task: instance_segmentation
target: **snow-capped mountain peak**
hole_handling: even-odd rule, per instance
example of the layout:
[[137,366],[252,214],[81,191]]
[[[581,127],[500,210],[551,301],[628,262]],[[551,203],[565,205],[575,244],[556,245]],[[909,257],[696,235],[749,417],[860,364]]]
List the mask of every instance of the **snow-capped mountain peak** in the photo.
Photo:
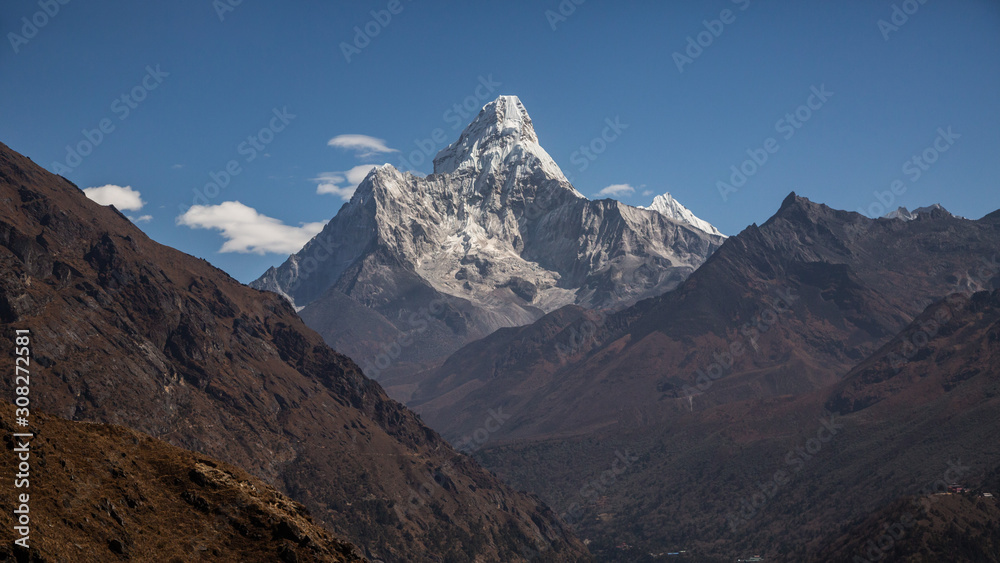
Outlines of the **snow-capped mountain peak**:
[[510,168],[524,167],[525,171],[537,167],[551,179],[569,183],[562,171],[546,151],[540,146],[530,116],[517,96],[503,95],[486,104],[474,120],[464,130],[457,141],[440,151],[434,160],[434,174],[450,174],[470,171],[482,175],[495,176],[499,171]]
[[639,206],[640,209],[647,209],[656,211],[674,220],[688,224],[704,232],[715,235],[724,236],[719,230],[709,223],[697,217],[688,209],[681,204],[668,192],[664,194],[656,196],[648,207]]
[[[278,292],[301,309],[301,316],[320,327],[326,341],[364,361],[375,357],[386,338],[415,332],[424,334],[401,357],[411,362],[442,358],[460,346],[500,328],[523,325],[567,305],[613,309],[673,289],[723,243],[716,230],[677,204],[645,211],[610,200],[589,200],[577,192],[539,143],[531,118],[517,96],[502,96],[487,104],[455,142],[440,152],[434,162],[435,173],[424,178],[389,166],[373,167],[350,199],[315,238],[279,267],[269,269],[252,286]],[[678,223],[690,224],[693,228],[678,228]]]

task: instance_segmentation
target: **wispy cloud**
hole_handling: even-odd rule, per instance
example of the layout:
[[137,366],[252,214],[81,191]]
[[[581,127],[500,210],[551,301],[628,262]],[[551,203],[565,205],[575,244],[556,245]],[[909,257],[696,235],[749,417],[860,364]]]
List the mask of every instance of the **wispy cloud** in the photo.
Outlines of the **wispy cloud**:
[[138,217],[127,216],[129,220],[130,220],[134,223],[143,223],[150,222],[153,218],[152,216],[147,214],[148,215],[142,215]]
[[262,255],[268,253],[291,254],[298,251],[312,238],[322,230],[325,222],[305,223],[298,227],[286,225],[280,220],[263,215],[253,208],[236,201],[227,201],[220,204],[204,206],[198,205],[193,206],[176,219],[177,224],[194,228],[212,229],[219,230],[226,241],[219,250],[221,252],[254,253]]
[[337,195],[346,201],[350,200],[358,185],[368,174],[373,169],[378,166],[371,163],[354,167],[347,171],[341,172],[327,172],[321,173],[318,177],[313,180],[319,183],[317,190],[317,194],[332,194]]
[[379,154],[385,153],[398,152],[398,150],[388,147],[384,139],[358,134],[343,134],[332,138],[328,142],[328,146],[354,151],[357,158],[367,158]]
[[614,184],[606,187],[597,192],[597,196],[619,196],[631,194],[635,192],[635,188],[634,188],[628,184]]
[[175,164],[170,168],[175,169],[179,169],[184,168],[184,164]]
[[108,184],[100,187],[90,187],[83,190],[84,194],[90,199],[102,205],[114,205],[118,210],[125,211],[139,211],[145,204],[139,191],[133,189],[129,186],[120,186]]

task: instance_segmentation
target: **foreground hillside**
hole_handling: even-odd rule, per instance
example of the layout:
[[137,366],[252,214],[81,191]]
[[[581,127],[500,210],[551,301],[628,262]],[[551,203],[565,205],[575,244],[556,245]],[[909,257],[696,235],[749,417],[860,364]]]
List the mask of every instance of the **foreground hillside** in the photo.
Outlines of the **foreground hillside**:
[[[308,507],[319,523],[358,546],[366,557],[388,561],[477,560],[522,560],[540,551],[552,559],[572,560],[586,555],[585,549],[539,500],[513,491],[468,458],[457,453],[407,409],[393,401],[350,360],[327,347],[317,334],[305,326],[284,298],[243,286],[206,262],[153,242],[116,210],[96,204],[65,179],[51,175],[26,158],[0,144],[0,327],[8,335],[14,327],[33,331],[32,407],[67,419],[119,424],[240,467]],[[0,382],[0,395],[13,398],[12,379]]]
[[[74,422],[35,413],[30,430],[38,437],[30,441],[32,477],[28,509],[32,523],[28,551],[14,547],[11,540],[0,545],[0,560],[97,562],[123,560],[178,562],[204,560],[242,562],[290,561],[343,563],[364,561],[352,545],[332,538],[322,526],[317,525],[303,507],[242,470],[119,426]],[[6,436],[26,430],[12,425],[14,406],[0,404],[0,428]],[[5,510],[0,516],[5,538],[15,526],[12,512]],[[14,467],[16,455],[10,441],[3,450],[3,467]]]

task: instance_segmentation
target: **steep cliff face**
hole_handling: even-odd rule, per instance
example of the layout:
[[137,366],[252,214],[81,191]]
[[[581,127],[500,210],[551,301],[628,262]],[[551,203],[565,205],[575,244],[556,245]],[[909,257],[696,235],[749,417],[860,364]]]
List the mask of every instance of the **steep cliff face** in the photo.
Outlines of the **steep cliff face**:
[[[393,401],[350,360],[331,349],[297,317],[285,298],[245,287],[206,262],[153,242],[116,210],[90,201],[74,186],[0,144],[0,321],[6,332],[14,326],[32,330],[34,362],[33,407],[64,418],[120,424],[242,467],[309,507],[319,522],[360,547],[368,557],[391,561],[428,561],[446,553],[458,558],[519,559],[537,550],[568,559],[586,552],[541,503],[509,489],[469,459],[459,455],[404,407]],[[13,382],[5,378],[0,391],[11,397]]]
[[[675,287],[719,246],[725,237],[707,231],[683,217],[628,206],[613,200],[590,201],[576,191],[539,143],[532,121],[517,96],[503,96],[486,105],[455,143],[438,153],[431,176],[420,178],[385,165],[374,169],[358,188],[353,197],[315,239],[277,268],[272,268],[251,285],[280,293],[302,308],[303,319],[322,333],[327,342],[375,371],[413,371],[408,363],[433,364],[460,346],[504,327],[524,325],[566,304],[616,309]],[[346,298],[362,306],[343,318],[336,316],[329,303],[344,303]],[[412,342],[389,354],[385,343]]]

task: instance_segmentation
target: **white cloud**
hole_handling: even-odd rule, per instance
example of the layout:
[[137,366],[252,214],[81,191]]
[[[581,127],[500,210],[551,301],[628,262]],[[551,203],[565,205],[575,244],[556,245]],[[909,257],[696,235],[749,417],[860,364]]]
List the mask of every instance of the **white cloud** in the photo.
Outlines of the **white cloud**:
[[150,215],[142,215],[138,217],[127,216],[133,223],[143,223],[151,221],[154,218]]
[[227,201],[217,205],[202,206],[198,205],[193,206],[176,219],[177,224],[194,228],[215,229],[220,231],[227,240],[220,249],[220,252],[254,253],[262,255],[269,252],[284,254],[291,254],[298,251],[312,238],[322,230],[325,222],[305,223],[298,227],[286,225],[280,220],[263,215],[253,208],[236,201]]
[[172,165],[173,170],[174,169],[180,169],[184,167],[184,165],[182,164],[176,164]]
[[333,194],[339,196],[346,201],[350,200],[358,185],[368,174],[373,169],[378,166],[371,163],[354,167],[347,171],[341,172],[327,172],[321,173],[318,177],[313,180],[319,183],[317,190],[317,194]]
[[613,184],[615,185],[610,185],[600,190],[597,194],[599,196],[618,196],[631,194],[635,192],[635,188],[627,184]]
[[650,196],[654,194],[655,193],[651,190],[644,190],[642,193],[643,196]]
[[129,186],[120,186],[108,184],[100,187],[90,187],[82,190],[88,198],[102,205],[114,205],[119,211],[139,211],[145,204],[139,191],[133,189]]
[[347,150],[355,151],[357,158],[366,158],[377,154],[395,152],[399,150],[388,147],[385,143],[385,140],[365,135],[357,134],[343,134],[332,138],[328,142],[328,146],[340,148]]

